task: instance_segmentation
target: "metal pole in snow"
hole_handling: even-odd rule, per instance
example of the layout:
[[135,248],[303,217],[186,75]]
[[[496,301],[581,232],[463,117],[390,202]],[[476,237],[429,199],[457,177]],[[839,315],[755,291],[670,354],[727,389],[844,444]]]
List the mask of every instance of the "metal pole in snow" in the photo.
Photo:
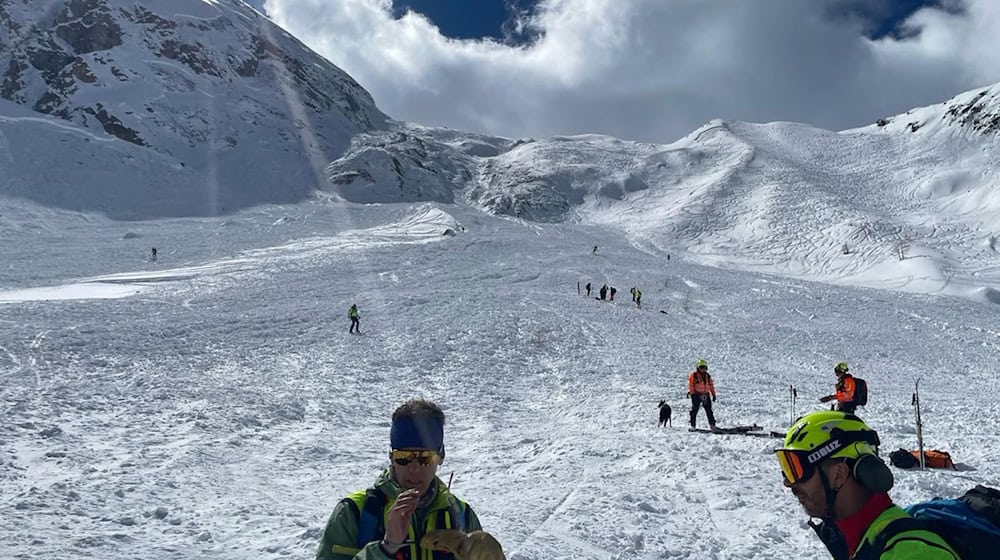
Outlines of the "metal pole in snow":
[[915,392],[913,396],[913,404],[915,408],[918,445],[919,459],[920,467],[922,470],[926,468],[926,464],[923,444],[922,423],[919,394],[919,384],[920,378],[918,378],[915,385]]

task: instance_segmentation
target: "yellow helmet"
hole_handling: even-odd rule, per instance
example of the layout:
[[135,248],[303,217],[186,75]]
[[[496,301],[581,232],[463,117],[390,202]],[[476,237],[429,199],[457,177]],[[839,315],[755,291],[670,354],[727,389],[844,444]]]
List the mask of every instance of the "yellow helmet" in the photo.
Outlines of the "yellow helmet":
[[834,370],[836,372],[844,372],[844,373],[848,372],[849,368],[847,363],[842,361],[836,364]]
[[817,411],[799,418],[787,431],[783,446],[775,451],[786,480],[792,485],[810,478],[821,463],[829,459],[842,458],[851,461],[855,477],[864,485],[875,491],[887,491],[893,484],[892,474],[878,456],[879,436],[866,423],[853,414],[837,411]]
[[699,359],[696,364],[696,367],[700,368],[701,367],[708,367],[707,361],[703,359]]
[[813,463],[830,458],[844,457],[854,459],[866,454],[876,454],[879,441],[877,433],[855,415],[837,411],[817,411],[799,418],[788,430],[785,437],[783,449],[813,452],[816,456]]

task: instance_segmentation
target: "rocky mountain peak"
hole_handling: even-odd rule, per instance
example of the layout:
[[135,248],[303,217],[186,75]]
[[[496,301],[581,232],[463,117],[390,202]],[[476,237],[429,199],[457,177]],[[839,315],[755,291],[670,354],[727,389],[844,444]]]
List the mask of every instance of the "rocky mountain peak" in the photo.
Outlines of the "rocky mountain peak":
[[[210,131],[197,123],[169,126],[175,115],[191,112],[190,103],[176,98],[199,93],[224,97],[233,104],[248,103],[267,106],[266,111],[287,112],[289,103],[272,104],[264,99],[293,95],[305,114],[317,119],[335,118],[357,131],[380,128],[386,120],[367,92],[343,72],[311,51],[240,0],[64,0],[49,4],[45,12],[39,12],[36,0],[0,0],[0,96],[38,111],[95,128],[132,143],[163,148],[156,138],[166,125],[183,136],[183,142],[197,142]],[[294,115],[284,114],[287,121],[296,122]]]

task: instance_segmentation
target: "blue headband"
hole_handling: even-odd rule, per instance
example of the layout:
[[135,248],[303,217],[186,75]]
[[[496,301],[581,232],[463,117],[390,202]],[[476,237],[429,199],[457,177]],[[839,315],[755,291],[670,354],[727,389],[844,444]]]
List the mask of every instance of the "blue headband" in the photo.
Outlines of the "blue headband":
[[403,416],[393,421],[390,432],[390,440],[392,449],[420,449],[435,450],[443,459],[445,454],[443,439],[443,421],[432,417],[417,417]]

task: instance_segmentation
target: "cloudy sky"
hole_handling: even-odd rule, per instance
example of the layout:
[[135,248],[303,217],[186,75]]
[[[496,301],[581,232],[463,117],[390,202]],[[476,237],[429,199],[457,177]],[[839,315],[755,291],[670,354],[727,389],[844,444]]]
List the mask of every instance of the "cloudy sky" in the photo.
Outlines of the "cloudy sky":
[[962,91],[1000,82],[1000,2],[989,0],[527,0],[256,0],[271,18],[358,80],[374,97],[381,109],[399,120],[513,137],[598,133],[651,142],[672,142],[714,117],[757,122],[796,121],[836,130],[869,124],[879,118],[945,100]]

